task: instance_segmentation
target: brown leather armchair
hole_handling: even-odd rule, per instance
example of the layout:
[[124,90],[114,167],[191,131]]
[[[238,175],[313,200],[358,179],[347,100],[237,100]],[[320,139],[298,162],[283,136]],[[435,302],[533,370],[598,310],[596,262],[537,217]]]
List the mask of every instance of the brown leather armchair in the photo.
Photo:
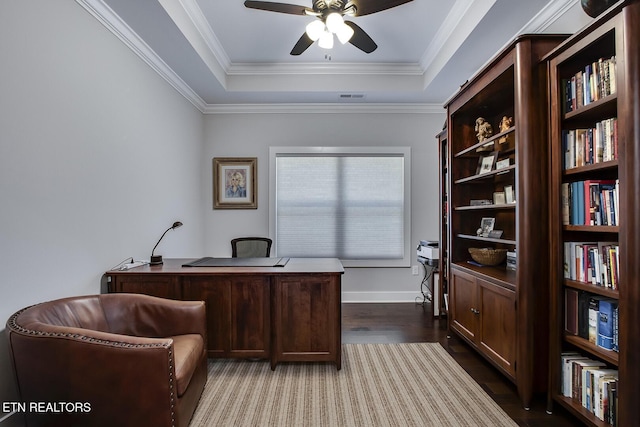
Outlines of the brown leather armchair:
[[43,303],[26,308],[14,314],[7,322],[7,329],[21,402],[25,404],[24,415],[29,426],[188,426],[206,382],[207,371],[205,306],[203,301],[176,301],[138,294],[119,293],[67,298]]

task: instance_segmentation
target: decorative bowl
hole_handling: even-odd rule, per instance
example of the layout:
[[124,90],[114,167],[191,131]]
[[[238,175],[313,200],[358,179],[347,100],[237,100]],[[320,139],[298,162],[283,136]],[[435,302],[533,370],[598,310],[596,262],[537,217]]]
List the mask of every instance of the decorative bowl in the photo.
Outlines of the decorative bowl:
[[483,248],[469,248],[469,252],[473,260],[483,265],[489,266],[493,266],[501,264],[506,258],[507,250],[505,249]]

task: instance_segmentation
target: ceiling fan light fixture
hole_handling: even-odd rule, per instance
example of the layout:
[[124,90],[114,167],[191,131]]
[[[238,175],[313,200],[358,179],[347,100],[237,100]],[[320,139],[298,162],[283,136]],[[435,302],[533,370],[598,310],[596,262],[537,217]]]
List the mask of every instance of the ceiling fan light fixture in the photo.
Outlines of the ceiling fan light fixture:
[[306,31],[307,35],[311,40],[316,41],[320,38],[325,31],[325,24],[320,20],[314,20],[306,26]]
[[328,29],[331,33],[337,33],[341,28],[341,27],[345,25],[342,15],[336,12],[332,12],[327,16],[326,21],[326,25]]
[[344,24],[335,33],[338,39],[342,44],[346,44],[350,40],[354,33],[354,29],[349,26],[350,25]]
[[333,35],[334,34],[329,31],[324,31],[320,37],[318,41],[319,48],[320,47],[324,49],[332,49],[334,44]]

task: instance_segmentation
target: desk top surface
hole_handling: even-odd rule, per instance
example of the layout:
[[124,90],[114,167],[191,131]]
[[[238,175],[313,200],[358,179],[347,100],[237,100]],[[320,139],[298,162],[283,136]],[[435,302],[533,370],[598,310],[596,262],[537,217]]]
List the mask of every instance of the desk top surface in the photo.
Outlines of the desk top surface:
[[[110,275],[119,274],[192,274],[196,275],[217,274],[277,274],[300,273],[335,273],[340,274],[344,273],[344,267],[338,258],[290,258],[284,267],[262,266],[255,267],[243,266],[226,266],[202,267],[198,266],[194,267],[183,267],[183,264],[191,262],[198,258],[189,258],[183,259],[179,258],[169,259],[164,259],[164,263],[159,265],[145,265],[125,270],[111,270],[106,273]],[[273,258],[275,262],[279,258]]]

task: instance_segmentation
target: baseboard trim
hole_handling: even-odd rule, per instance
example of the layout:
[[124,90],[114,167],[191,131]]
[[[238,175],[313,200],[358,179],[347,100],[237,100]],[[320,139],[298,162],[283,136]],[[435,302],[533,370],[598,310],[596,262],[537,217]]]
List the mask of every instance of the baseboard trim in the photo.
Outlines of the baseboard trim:
[[422,294],[411,291],[413,292],[342,292],[342,303],[393,303],[422,302]]

